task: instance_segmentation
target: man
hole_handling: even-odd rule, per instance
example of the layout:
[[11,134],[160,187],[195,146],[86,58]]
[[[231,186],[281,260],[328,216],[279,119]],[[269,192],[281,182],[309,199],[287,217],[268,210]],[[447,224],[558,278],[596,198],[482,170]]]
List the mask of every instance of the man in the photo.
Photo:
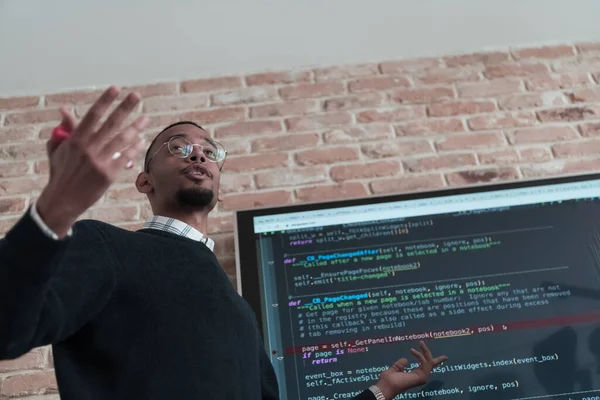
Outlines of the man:
[[[100,122],[120,92],[116,87],[109,87],[77,125],[71,114],[63,108],[61,128],[71,133],[65,141],[49,141],[50,179],[39,198],[0,243],[0,359],[17,358],[38,346],[52,344],[57,381],[62,399],[218,399],[239,400],[279,399],[277,381],[263,345],[254,315],[247,303],[236,293],[212,252],[213,242],[206,236],[208,214],[222,198],[219,183],[225,150],[197,125],[187,122],[172,125],[159,134],[147,150],[145,164],[136,181],[137,190],[147,195],[154,215],[140,231],[131,232],[97,221],[75,221],[102,196],[123,168],[128,167],[145,145],[139,136],[146,124],[144,116],[121,128],[141,99],[137,94],[129,94],[104,122]],[[421,351],[411,350],[422,365],[409,373],[402,371],[407,361],[403,358],[382,374],[376,384],[359,395],[357,399],[390,399],[406,389],[425,383],[432,369],[447,358],[434,358],[422,342]]]

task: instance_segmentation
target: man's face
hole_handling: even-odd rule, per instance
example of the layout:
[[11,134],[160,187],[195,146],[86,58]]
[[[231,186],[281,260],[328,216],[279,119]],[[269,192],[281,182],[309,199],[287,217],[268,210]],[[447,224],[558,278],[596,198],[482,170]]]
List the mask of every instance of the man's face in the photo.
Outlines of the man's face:
[[[166,206],[173,206],[196,211],[209,211],[213,209],[219,199],[220,170],[218,164],[208,159],[205,152],[211,149],[209,133],[191,124],[183,124],[172,127],[161,133],[149,151],[149,155],[152,156],[148,165],[147,179],[152,187],[151,193],[157,203]],[[189,142],[194,145],[191,154],[184,158],[179,157],[172,154],[169,147],[175,152],[181,145]]]

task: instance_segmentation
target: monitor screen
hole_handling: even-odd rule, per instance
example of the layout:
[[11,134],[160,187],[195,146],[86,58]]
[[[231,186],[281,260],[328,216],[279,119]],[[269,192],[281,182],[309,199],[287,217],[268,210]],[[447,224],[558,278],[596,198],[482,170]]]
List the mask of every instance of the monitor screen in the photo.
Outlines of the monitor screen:
[[410,358],[409,369],[418,365],[408,351],[423,339],[435,355],[447,354],[449,360],[434,370],[427,385],[410,390],[398,398],[429,398],[444,396],[460,399],[528,399],[558,398],[566,400],[600,399],[600,175],[585,175],[420,193],[237,212],[236,219],[236,241],[240,290],[257,314],[266,346],[280,383],[281,399],[347,399],[376,382],[379,374],[400,357]]

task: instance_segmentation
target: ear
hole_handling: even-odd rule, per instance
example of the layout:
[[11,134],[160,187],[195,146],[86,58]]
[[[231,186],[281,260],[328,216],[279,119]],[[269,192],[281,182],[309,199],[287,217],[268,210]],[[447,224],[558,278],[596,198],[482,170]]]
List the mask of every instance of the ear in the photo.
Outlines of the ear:
[[146,194],[150,193],[153,189],[152,185],[149,179],[147,174],[144,172],[142,172],[137,176],[135,184],[137,189],[140,193]]
[[218,190],[217,196],[217,200],[218,202],[222,202],[223,200],[223,194],[220,188]]

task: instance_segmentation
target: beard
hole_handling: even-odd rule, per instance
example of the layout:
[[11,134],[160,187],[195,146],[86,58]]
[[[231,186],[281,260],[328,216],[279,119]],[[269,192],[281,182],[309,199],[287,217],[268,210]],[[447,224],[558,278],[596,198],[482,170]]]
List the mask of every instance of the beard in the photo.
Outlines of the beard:
[[200,210],[206,209],[207,207],[211,206],[214,198],[214,194],[213,190],[205,188],[191,187],[193,188],[180,189],[176,194],[176,198],[178,205],[187,209]]

